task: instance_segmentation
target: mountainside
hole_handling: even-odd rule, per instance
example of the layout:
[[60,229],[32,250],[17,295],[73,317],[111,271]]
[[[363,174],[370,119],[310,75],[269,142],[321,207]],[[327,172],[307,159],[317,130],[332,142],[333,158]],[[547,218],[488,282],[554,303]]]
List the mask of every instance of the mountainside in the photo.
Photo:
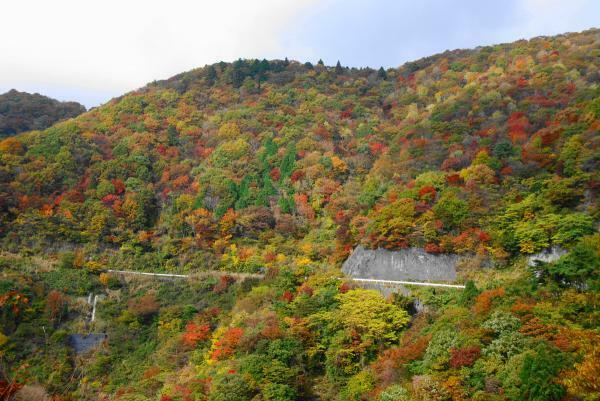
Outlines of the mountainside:
[[76,102],[63,102],[38,94],[31,94],[23,92],[19,92],[13,89],[6,93],[0,95],[0,138],[31,130],[42,130],[47,128],[59,121],[78,116],[87,110],[84,106]]
[[[152,84],[50,128],[9,137],[0,142],[0,244],[5,252],[0,261],[0,370],[4,375],[0,390],[23,398],[53,394],[57,399],[110,400],[495,400],[600,400],[599,300],[600,238],[597,233],[599,214],[600,30],[594,30],[440,54],[388,70],[353,69],[283,60],[244,60],[207,66]],[[390,299],[341,279],[340,265],[356,246],[387,249],[422,248],[429,253],[461,254],[458,276],[466,290],[414,288],[410,297],[396,295]],[[265,279],[240,281],[226,276],[175,282],[125,281],[106,269],[182,273],[210,271],[265,273]],[[75,358],[66,334],[91,331],[108,333],[108,343],[86,356]],[[557,246],[570,251],[556,261],[527,268],[526,256]],[[87,308],[81,298],[91,292],[104,294],[96,322],[82,323]],[[415,313],[415,299],[426,308]]]

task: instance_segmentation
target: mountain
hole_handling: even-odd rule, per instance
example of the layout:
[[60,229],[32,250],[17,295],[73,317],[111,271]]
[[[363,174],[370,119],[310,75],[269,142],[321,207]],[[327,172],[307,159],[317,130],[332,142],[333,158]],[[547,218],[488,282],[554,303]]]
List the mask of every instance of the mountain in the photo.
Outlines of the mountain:
[[[467,400],[598,400],[600,237],[597,233],[599,212],[600,30],[594,30],[464,50],[450,51],[390,69],[359,69],[283,60],[241,60],[211,65],[156,82],[46,130],[23,133],[0,141],[0,241],[3,251],[0,281],[2,388],[22,398],[48,394],[68,400]],[[339,267],[356,246],[394,250],[418,248],[432,254],[459,254],[458,279],[465,290],[417,287],[388,298],[343,278]],[[75,355],[68,338],[90,332],[107,334],[107,342],[89,355]],[[128,280],[110,270],[193,274],[189,280]],[[551,248],[560,258],[528,266],[528,257]],[[87,294],[101,294],[95,322],[88,318]],[[264,278],[239,279],[239,273],[260,273]]]
[[26,131],[46,129],[59,121],[78,116],[86,111],[84,106],[76,102],[63,102],[38,94],[31,94],[24,92],[13,90],[0,95],[0,138]]

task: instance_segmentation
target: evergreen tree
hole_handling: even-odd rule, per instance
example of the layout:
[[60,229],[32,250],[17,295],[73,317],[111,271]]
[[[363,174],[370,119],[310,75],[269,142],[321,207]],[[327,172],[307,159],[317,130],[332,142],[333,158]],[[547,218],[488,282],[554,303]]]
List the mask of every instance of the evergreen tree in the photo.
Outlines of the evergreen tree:
[[235,204],[235,209],[241,209],[245,208],[249,205],[250,201],[250,197],[249,186],[252,180],[251,176],[247,175],[242,180],[239,185],[237,192],[237,200]]
[[256,206],[269,206],[269,197],[274,196],[277,192],[269,175],[267,171],[264,171],[262,178],[262,186],[259,192],[258,197],[255,203]]
[[377,73],[377,77],[380,79],[385,80],[387,79],[387,74],[383,67],[380,67],[380,68]]
[[277,153],[277,147],[272,138],[269,137],[265,139],[263,146],[265,150],[260,154],[259,159],[261,163],[262,170],[268,170],[270,165],[270,161],[271,157]]
[[170,124],[167,129],[168,142],[169,146],[178,146],[179,144],[179,139],[177,130],[175,126],[171,124]]
[[230,80],[234,87],[239,88],[243,83],[246,76],[246,63],[243,59],[239,59],[233,63],[231,67]]
[[278,201],[278,205],[280,208],[282,213],[286,214],[290,214],[293,212],[295,204],[293,198],[292,198],[288,196],[281,196]]
[[216,81],[217,77],[217,73],[215,68],[213,65],[209,65],[206,69],[206,74],[205,79],[207,84],[210,86],[214,85]]
[[280,166],[281,178],[281,182],[285,179],[290,177],[294,169],[295,165],[296,153],[295,144],[292,142],[290,142],[287,147],[286,152]]

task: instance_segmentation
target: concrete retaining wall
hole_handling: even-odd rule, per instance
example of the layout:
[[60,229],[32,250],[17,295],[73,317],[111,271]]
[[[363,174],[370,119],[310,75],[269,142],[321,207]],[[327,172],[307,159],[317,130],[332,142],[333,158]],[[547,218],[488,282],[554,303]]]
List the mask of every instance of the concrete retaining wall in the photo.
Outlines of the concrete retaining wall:
[[342,266],[342,272],[351,277],[360,278],[406,281],[437,282],[452,282],[456,280],[456,263],[460,260],[460,256],[447,254],[439,255],[430,254],[419,248],[413,248],[395,251],[391,251],[383,249],[370,250],[358,245]]

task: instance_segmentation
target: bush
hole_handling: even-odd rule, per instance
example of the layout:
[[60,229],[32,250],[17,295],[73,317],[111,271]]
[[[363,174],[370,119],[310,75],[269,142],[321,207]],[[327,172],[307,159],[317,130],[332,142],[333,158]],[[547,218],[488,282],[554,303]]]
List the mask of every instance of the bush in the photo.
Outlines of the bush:
[[[248,401],[251,399],[252,393],[250,386],[241,376],[232,374],[227,374],[214,379],[208,401]],[[275,400],[278,398],[273,398],[271,399]]]
[[375,383],[374,377],[370,371],[364,370],[349,379],[345,389],[342,391],[340,399],[351,401],[359,401],[364,399],[367,394],[374,389]]
[[58,267],[62,269],[69,269],[74,267],[75,261],[75,254],[72,252],[65,252],[60,255],[58,263]]
[[488,347],[484,351],[484,356],[494,359],[505,361],[509,359],[513,356],[521,353],[526,344],[525,338],[523,335],[517,332],[509,332],[501,335],[496,339],[492,341]]
[[458,368],[466,366],[472,366],[475,361],[480,357],[481,353],[481,349],[477,346],[468,347],[457,349],[451,349],[451,358],[449,363],[452,368]]
[[519,376],[521,380],[521,399],[529,401],[555,401],[560,400],[565,393],[565,389],[560,385],[555,382],[555,376],[561,370],[564,365],[564,360],[560,352],[541,343],[536,349],[536,354],[526,354]]
[[423,367],[427,369],[439,370],[444,368],[444,367],[450,360],[451,355],[450,350],[458,345],[459,340],[457,331],[452,328],[446,328],[435,332],[428,346],[423,359]]
[[513,315],[507,312],[499,311],[495,311],[492,315],[482,326],[484,328],[493,331],[496,335],[501,335],[508,332],[514,332],[520,327],[521,323],[519,319]]
[[471,305],[474,299],[479,295],[479,291],[472,280],[470,280],[466,282],[465,287],[461,295],[460,300],[461,305],[466,306],[467,306]]
[[43,273],[42,274],[43,279],[51,289],[57,290],[72,295],[86,295],[100,288],[100,284],[97,277],[82,269],[59,269]]
[[295,389],[287,385],[283,384],[268,383],[263,389],[262,392],[265,401],[293,401],[297,399],[297,393]]
[[128,304],[129,310],[135,315],[142,318],[147,318],[157,313],[159,309],[159,305],[154,294],[155,293],[148,293],[138,298],[130,300]]
[[392,385],[383,390],[380,395],[380,401],[409,401],[410,397],[408,391],[403,387],[399,385]]

